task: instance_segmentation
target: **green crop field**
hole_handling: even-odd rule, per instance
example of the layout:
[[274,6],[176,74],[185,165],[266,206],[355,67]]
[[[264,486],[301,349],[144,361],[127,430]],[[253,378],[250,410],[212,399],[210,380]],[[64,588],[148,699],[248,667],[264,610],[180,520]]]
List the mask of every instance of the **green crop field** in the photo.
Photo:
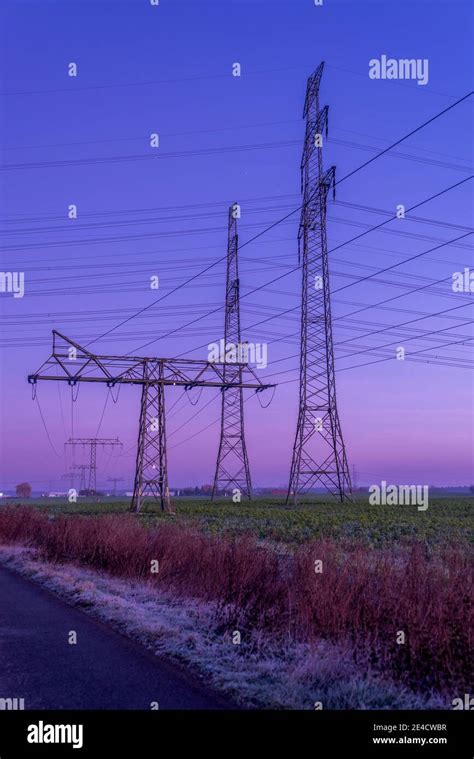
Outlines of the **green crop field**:
[[[161,523],[178,523],[211,534],[254,535],[257,539],[296,545],[318,537],[350,539],[375,547],[384,547],[390,544],[422,541],[432,545],[464,543],[472,539],[474,498],[461,496],[432,498],[426,511],[418,511],[416,506],[370,506],[366,495],[360,495],[354,503],[343,505],[318,496],[297,506],[286,506],[281,498],[257,498],[251,502],[233,503],[228,500],[222,500],[212,503],[205,498],[173,498],[173,514],[162,513],[156,505],[145,505],[138,518],[144,525],[157,526]],[[74,515],[127,514],[130,502],[119,499],[103,499],[99,502],[81,499],[76,503],[69,503],[64,499],[31,499],[27,502],[53,515],[62,514]],[[20,502],[4,500],[3,504]]]
[[[35,578],[38,567],[48,583],[62,577],[69,598],[102,617],[106,604],[106,617],[152,646],[169,639],[169,654],[202,669],[211,682],[226,682],[225,691],[238,698],[251,694],[249,703],[311,709],[318,698],[331,709],[448,708],[456,693],[467,693],[473,678],[469,669],[471,572],[472,496],[432,497],[424,511],[414,506],[370,506],[367,495],[359,492],[354,503],[344,505],[321,496],[309,499],[296,506],[286,506],[283,499],[264,497],[237,504],[225,499],[212,503],[206,497],[172,498],[172,512],[164,513],[150,503],[137,515],[129,514],[129,501],[117,498],[71,502],[61,498],[0,501],[0,541],[14,562],[21,555]],[[242,644],[235,655],[230,635],[242,630]],[[405,648],[396,644],[400,631],[407,635]],[[159,572],[149,570],[156,561]]]

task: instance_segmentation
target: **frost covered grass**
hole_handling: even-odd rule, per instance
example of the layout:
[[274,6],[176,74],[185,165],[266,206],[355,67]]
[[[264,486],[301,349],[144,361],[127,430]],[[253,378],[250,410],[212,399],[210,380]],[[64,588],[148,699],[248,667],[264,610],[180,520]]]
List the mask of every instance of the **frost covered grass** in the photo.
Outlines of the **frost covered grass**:
[[240,645],[233,645],[231,628],[223,627],[220,621],[221,607],[214,602],[179,598],[174,594],[135,580],[118,579],[97,571],[75,565],[45,562],[40,559],[38,550],[19,546],[0,546],[0,561],[18,571],[91,614],[110,624],[119,631],[146,646],[156,654],[184,665],[241,708],[288,709],[314,709],[317,702],[325,709],[439,709],[448,707],[453,694],[444,696],[434,693],[418,694],[369,668],[357,666],[349,648],[322,640],[311,643],[290,644],[253,630],[243,637]]
[[[257,497],[252,502],[232,503],[229,498],[212,502],[206,498],[173,498],[173,509],[180,524],[207,534],[225,534],[235,536],[253,534],[257,539],[297,546],[315,538],[344,539],[356,540],[370,547],[380,547],[424,541],[433,547],[450,544],[458,545],[472,539],[472,513],[474,498],[466,496],[432,497],[427,512],[420,512],[414,507],[369,505],[367,494],[357,492],[355,503],[342,505],[321,495],[303,498],[298,506],[286,506],[282,498]],[[75,503],[70,503],[65,499],[37,499],[32,503],[48,513],[77,515],[124,514],[129,510],[130,502],[118,499],[106,499],[96,503],[81,498]],[[146,525],[157,526],[173,519],[169,514],[163,514],[155,503],[146,502],[138,519]]]
[[[71,562],[141,584],[147,593],[164,593],[185,603],[211,604],[213,631],[221,643],[238,630],[244,647],[231,645],[227,657],[250,656],[255,649],[258,661],[265,661],[265,650],[271,650],[270,662],[284,661],[303,646],[307,661],[318,659],[321,645],[335,652],[332,664],[339,673],[339,660],[348,677],[341,676],[338,688],[350,682],[351,667],[380,674],[403,688],[426,694],[470,687],[471,680],[470,662],[470,631],[472,627],[472,561],[462,548],[445,547],[433,553],[420,544],[375,550],[361,544],[323,539],[312,541],[292,551],[277,551],[259,544],[254,537],[210,536],[175,523],[146,528],[132,516],[74,517],[52,517],[33,508],[16,507],[0,511],[0,542],[19,543],[38,548],[41,558],[53,563]],[[159,572],[152,573],[153,562],[158,562]],[[214,657],[224,654],[214,646]],[[406,639],[400,644],[400,631]]]

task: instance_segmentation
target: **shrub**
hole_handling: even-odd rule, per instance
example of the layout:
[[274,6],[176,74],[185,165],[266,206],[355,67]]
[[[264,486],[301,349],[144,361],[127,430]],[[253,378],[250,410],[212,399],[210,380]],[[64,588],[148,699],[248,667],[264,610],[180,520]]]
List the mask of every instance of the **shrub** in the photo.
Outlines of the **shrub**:
[[[50,517],[30,507],[0,510],[0,540],[5,543],[19,542],[37,547],[46,560],[53,562],[78,562],[121,577],[146,581],[179,595],[215,601],[222,630],[258,629],[292,642],[310,642],[325,639],[350,645],[354,658],[383,671],[387,671],[412,687],[435,688],[456,687],[456,693],[471,685],[469,632],[472,627],[472,572],[468,555],[460,549],[448,548],[430,554],[422,544],[404,548],[376,550],[354,543],[341,544],[327,539],[314,541],[285,554],[258,545],[254,538],[210,536],[174,524],[145,529],[133,516],[73,517]],[[159,573],[151,573],[151,560],[159,560]],[[405,643],[397,644],[397,633],[405,632]],[[315,561],[322,561],[322,572],[315,571]]]

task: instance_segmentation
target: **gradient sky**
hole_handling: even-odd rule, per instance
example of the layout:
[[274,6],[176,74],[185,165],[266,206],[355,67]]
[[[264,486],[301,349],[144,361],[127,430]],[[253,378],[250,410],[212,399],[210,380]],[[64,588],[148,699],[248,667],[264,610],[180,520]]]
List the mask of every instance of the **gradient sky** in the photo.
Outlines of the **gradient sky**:
[[[51,328],[87,343],[158,297],[148,284],[152,275],[160,276],[160,295],[225,254],[229,203],[241,203],[240,245],[300,204],[300,162],[304,125],[301,117],[307,76],[325,60],[320,102],[330,104],[326,167],[335,164],[341,177],[472,89],[472,3],[457,2],[358,2],[291,0],[189,2],[164,0],[155,8],[146,0],[96,2],[92,0],[35,3],[18,1],[4,2],[1,18],[1,123],[3,162],[1,193],[2,271],[25,271],[26,293],[22,300],[0,293],[2,331],[0,341],[0,491],[28,479],[36,489],[58,487],[72,460],[63,443],[71,435],[121,437],[123,453],[99,452],[99,484],[116,475],[132,483],[140,391],[124,386],[115,405],[104,386],[82,386],[73,409],[67,385],[40,383],[37,393],[50,441],[25,378],[50,354]],[[469,484],[473,481],[473,343],[447,345],[472,335],[472,295],[452,292],[449,276],[472,264],[472,238],[445,247],[373,280],[335,291],[371,273],[461,235],[472,222],[472,181],[419,208],[418,221],[400,220],[330,255],[339,409],[351,467],[355,467],[359,484],[377,482]],[[388,217],[400,202],[410,207],[472,174],[472,97],[383,157],[339,185],[335,203],[329,202],[329,250]],[[298,304],[301,277],[297,272],[241,301],[243,338],[253,342],[269,342],[269,367],[260,373],[281,382],[268,409],[261,409],[254,395],[245,403],[247,439],[254,485],[287,484],[298,402],[298,311],[251,329],[251,324]],[[190,322],[224,303],[224,264],[91,346],[103,353],[124,353],[154,338],[149,355],[206,357],[206,343],[222,338],[223,310],[160,340],[160,335]],[[170,390],[167,397],[170,485],[202,484],[212,480],[218,441],[219,398],[216,391],[204,390],[195,408],[181,391]],[[298,213],[292,217],[241,250],[240,262],[242,294],[296,266]],[[368,77],[369,59],[382,56],[429,59],[429,82],[373,80]],[[462,309],[370,336],[365,334],[464,304]],[[355,309],[406,293],[388,306],[344,318]],[[160,133],[160,150],[152,152],[147,142],[151,132]],[[411,295],[410,289],[445,278],[445,283]],[[396,345],[405,345],[407,361],[394,360]],[[78,205],[78,219],[70,222],[66,215],[70,203]],[[66,75],[69,62],[78,63],[77,79]],[[242,77],[232,77],[232,63],[241,63]],[[410,351],[430,349],[410,361]],[[385,356],[389,360],[353,369]]]

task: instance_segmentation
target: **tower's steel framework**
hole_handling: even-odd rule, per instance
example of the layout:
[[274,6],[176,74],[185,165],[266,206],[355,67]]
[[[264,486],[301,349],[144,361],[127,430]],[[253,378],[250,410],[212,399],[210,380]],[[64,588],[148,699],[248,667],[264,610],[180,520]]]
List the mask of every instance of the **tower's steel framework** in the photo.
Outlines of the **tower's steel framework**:
[[[89,465],[85,464],[73,464],[72,469],[80,471],[80,478],[78,492],[80,493],[86,489],[86,474],[89,470]],[[72,488],[74,489],[74,482],[73,480]]]
[[76,478],[76,474],[71,468],[68,472],[61,475],[61,480],[67,482],[70,489],[74,489],[75,482]]
[[[252,493],[251,478],[245,439],[242,379],[242,365],[234,362],[224,364],[223,370],[225,383],[221,390],[221,416],[220,439],[212,495],[212,500],[216,495],[235,489],[244,497],[251,499]],[[242,347],[241,339],[240,310],[240,287],[239,283],[237,218],[239,207],[237,203],[229,207],[228,218],[228,236],[225,311],[224,340],[224,352],[230,347],[237,351]]]
[[113,439],[105,438],[70,438],[65,445],[71,445],[74,449],[76,445],[80,445],[89,447],[88,483],[88,490],[92,493],[97,493],[97,446],[122,446],[122,444],[118,438]]
[[116,496],[117,487],[117,483],[122,482],[123,482],[123,478],[119,477],[109,477],[107,481],[113,483],[113,496]]
[[343,502],[352,499],[351,480],[336,402],[336,396],[326,228],[326,208],[328,191],[335,188],[335,166],[324,171],[322,145],[323,132],[327,136],[328,106],[320,109],[319,90],[324,63],[308,78],[303,116],[306,121],[305,139],[301,167],[301,178],[303,201],[298,237],[299,253],[302,258],[302,296],[299,412],[290,475],[287,502],[293,497],[296,504],[297,496],[320,484]]
[[165,386],[183,387],[186,391],[198,387],[231,389],[237,387],[254,390],[257,394],[275,385],[262,383],[248,363],[241,362],[233,367],[238,374],[229,376],[227,363],[207,360],[93,354],[84,347],[53,329],[53,346],[52,353],[36,373],[28,375],[28,381],[33,387],[33,397],[37,381],[64,381],[73,388],[79,383],[104,383],[110,388],[123,384],[140,386],[142,391],[135,479],[131,510],[137,512],[141,509],[145,498],[150,497],[159,502],[163,511],[169,507],[169,497],[166,448],[165,404]]
[[164,388],[163,382],[164,374],[164,367],[162,362],[144,362],[143,371],[144,382],[142,386],[138,437],[132,510],[138,512],[145,497],[150,497],[160,502],[162,510],[170,510],[166,438],[166,422]]

